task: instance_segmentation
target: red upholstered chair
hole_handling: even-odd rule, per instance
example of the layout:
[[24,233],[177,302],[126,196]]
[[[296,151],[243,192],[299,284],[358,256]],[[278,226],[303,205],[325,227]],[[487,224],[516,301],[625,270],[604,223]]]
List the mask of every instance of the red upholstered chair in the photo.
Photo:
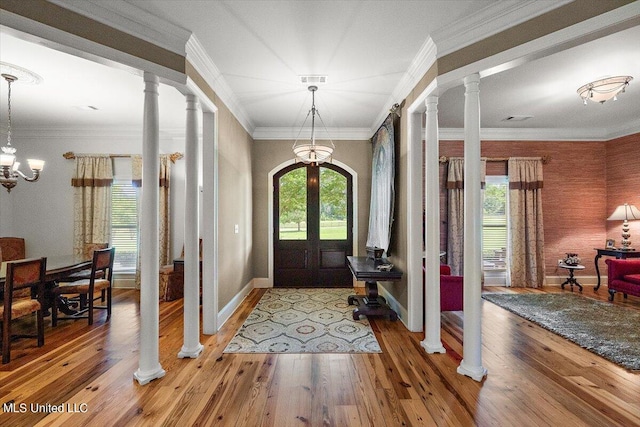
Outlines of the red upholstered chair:
[[[10,363],[10,345],[12,337],[11,324],[13,319],[26,316],[32,313],[36,312],[36,321],[37,335],[22,335],[18,337],[37,337],[37,344],[40,348],[44,343],[43,299],[44,295],[44,285],[46,266],[46,258],[39,258],[7,262],[6,278],[4,288],[3,302],[0,306],[0,317],[2,321],[2,364]],[[31,287],[36,287],[36,300],[31,297]]]
[[[440,268],[440,297],[441,311],[459,311],[463,310],[463,276],[452,276],[450,266],[441,263]],[[423,272],[425,269],[423,265]]]
[[613,301],[616,292],[621,292],[626,299],[628,294],[640,297],[640,259],[608,259],[604,262],[608,265],[608,283],[609,301]]
[[463,310],[463,276],[455,276],[451,275],[451,268],[447,265],[440,265],[440,287],[441,311],[459,311]]
[[0,261],[10,261],[24,259],[26,258],[25,245],[25,241],[23,238],[11,237],[0,237]]

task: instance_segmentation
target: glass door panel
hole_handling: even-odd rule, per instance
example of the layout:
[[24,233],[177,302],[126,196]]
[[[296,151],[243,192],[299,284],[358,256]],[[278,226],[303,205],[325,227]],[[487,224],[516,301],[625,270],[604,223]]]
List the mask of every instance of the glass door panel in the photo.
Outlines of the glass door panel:
[[279,240],[307,240],[307,168],[298,168],[282,176],[279,181]]
[[321,240],[347,240],[347,178],[343,175],[331,169],[321,167],[319,179],[320,219],[320,231],[319,235]]

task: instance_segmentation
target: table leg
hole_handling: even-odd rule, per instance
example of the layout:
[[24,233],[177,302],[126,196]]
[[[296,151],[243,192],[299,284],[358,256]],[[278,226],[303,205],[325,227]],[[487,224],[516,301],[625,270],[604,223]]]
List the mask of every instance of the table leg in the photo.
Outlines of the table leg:
[[599,253],[597,253],[594,260],[596,273],[597,273],[597,284],[595,288],[594,287],[594,291],[598,291],[599,287],[600,289],[601,282],[600,269],[599,271],[598,260],[603,256]]
[[390,320],[393,321],[397,320],[397,313],[392,309],[388,305],[383,297],[378,295],[377,281],[367,281],[365,284],[367,292],[366,296],[360,295],[350,295],[348,298],[348,305],[357,305],[353,312],[353,319],[358,321],[361,315],[370,316],[374,315],[379,316],[389,315]]

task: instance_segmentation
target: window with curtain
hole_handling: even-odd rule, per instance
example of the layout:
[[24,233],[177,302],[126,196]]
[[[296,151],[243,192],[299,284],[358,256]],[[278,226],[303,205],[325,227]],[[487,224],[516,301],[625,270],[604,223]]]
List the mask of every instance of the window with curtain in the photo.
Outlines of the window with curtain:
[[114,263],[114,272],[127,273],[134,273],[136,269],[136,262],[138,254],[139,230],[137,214],[138,208],[138,190],[133,186],[130,178],[126,179],[116,179],[112,185],[111,226],[111,241],[113,246],[117,248]]

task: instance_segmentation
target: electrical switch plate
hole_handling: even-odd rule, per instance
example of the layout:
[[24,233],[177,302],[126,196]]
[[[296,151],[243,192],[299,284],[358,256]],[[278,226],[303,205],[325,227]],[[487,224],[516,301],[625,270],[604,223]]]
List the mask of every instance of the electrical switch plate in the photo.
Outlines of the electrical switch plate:
[[239,226],[240,225],[236,224],[234,226],[234,233],[237,234],[239,233]]

